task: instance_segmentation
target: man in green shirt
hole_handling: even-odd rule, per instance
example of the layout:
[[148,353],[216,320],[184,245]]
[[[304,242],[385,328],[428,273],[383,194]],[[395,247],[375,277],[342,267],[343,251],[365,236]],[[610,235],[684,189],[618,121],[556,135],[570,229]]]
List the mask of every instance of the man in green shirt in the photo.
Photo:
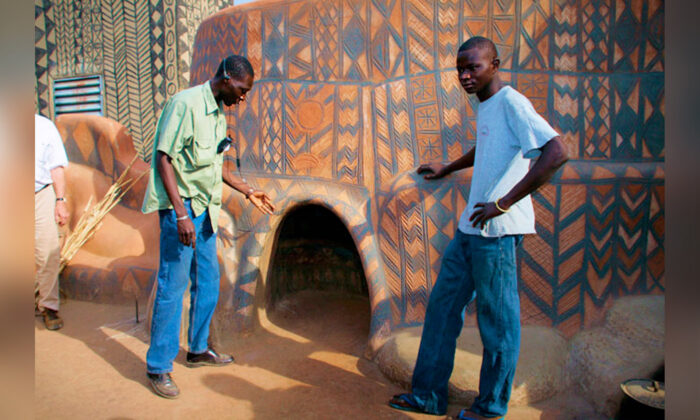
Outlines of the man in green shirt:
[[222,105],[235,105],[244,100],[254,81],[254,71],[248,60],[242,56],[232,55],[223,60],[213,78],[201,85],[192,87],[176,94],[165,105],[157,125],[149,180],[142,209],[144,213],[159,211],[160,223],[160,258],[157,282],[157,292],[153,309],[150,347],[147,354],[147,376],[156,394],[168,398],[177,398],[179,390],[170,375],[179,347],[179,335],[183,296],[190,278],[192,283],[190,290],[191,296],[187,365],[191,367],[206,365],[219,366],[234,362],[231,356],[218,353],[208,346],[209,326],[218,298],[220,276],[216,247],[216,235],[222,199],[222,181],[241,193],[264,214],[272,214],[274,208],[267,193],[252,188],[224,164],[223,154],[231,140],[226,135],[227,125]]

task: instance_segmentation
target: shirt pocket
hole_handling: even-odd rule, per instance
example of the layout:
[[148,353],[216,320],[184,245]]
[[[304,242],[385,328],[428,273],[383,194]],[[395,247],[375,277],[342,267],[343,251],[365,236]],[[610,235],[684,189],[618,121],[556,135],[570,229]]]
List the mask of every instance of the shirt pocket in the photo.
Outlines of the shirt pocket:
[[193,142],[193,162],[196,167],[201,167],[211,165],[214,161],[216,157],[216,150],[214,137],[210,135],[203,138],[195,138]]

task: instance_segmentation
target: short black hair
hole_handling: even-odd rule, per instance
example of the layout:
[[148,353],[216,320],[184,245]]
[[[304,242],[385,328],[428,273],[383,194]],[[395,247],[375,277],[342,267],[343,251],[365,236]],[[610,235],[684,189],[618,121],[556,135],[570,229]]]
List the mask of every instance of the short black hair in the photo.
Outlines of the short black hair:
[[478,36],[474,36],[463,43],[458,50],[458,54],[463,51],[465,51],[473,48],[486,49],[490,50],[493,54],[493,58],[498,58],[498,52],[496,47],[494,43],[489,39],[484,37]]
[[247,58],[239,55],[230,55],[221,61],[216,72],[215,77],[222,77],[224,73],[224,63],[226,63],[226,73],[231,77],[237,80],[240,80],[249,75],[254,78],[254,71],[252,66]]

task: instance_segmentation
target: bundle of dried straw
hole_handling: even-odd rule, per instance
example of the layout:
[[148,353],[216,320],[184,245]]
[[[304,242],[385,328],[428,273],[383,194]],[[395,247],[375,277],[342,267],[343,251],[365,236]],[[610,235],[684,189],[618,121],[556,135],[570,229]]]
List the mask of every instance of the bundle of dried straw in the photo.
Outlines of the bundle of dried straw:
[[132,166],[139,156],[137,154],[125,169],[117,180],[108,190],[104,197],[94,207],[90,208],[92,201],[92,196],[89,200],[75,228],[66,239],[61,251],[61,256],[59,272],[63,270],[68,263],[82,246],[92,237],[102,224],[102,220],[119,201],[123,196],[147,171],[142,172],[141,174],[134,178],[127,179],[127,175]]

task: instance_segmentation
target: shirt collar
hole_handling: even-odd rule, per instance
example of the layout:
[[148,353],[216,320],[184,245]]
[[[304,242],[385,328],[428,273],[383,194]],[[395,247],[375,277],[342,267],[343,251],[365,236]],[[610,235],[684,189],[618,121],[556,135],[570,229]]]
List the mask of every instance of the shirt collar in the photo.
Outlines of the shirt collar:
[[206,114],[211,114],[209,113],[217,112],[221,110],[221,104],[217,104],[215,99],[210,85],[210,81],[207,81],[204,85],[203,90],[204,98],[206,109]]

